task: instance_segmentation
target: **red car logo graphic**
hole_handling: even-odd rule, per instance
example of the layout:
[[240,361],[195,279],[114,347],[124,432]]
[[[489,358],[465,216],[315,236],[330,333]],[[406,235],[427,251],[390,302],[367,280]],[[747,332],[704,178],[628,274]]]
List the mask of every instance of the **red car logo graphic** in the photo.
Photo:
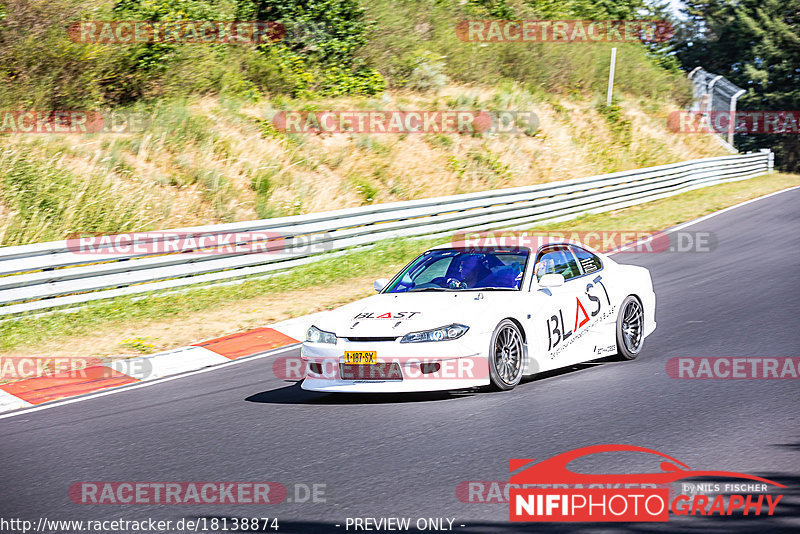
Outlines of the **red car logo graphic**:
[[[555,483],[570,484],[666,484],[684,479],[698,477],[722,477],[746,479],[770,484],[782,488],[786,486],[764,478],[739,472],[707,470],[693,470],[683,463],[665,454],[649,448],[619,444],[606,444],[575,449],[536,463],[524,470],[511,476],[509,482],[513,484],[551,484]],[[666,460],[659,465],[663,472],[630,474],[588,474],[571,471],[566,466],[575,459],[597,453],[620,452],[641,452],[659,456]],[[536,460],[530,459],[512,459],[509,464],[511,472]]]

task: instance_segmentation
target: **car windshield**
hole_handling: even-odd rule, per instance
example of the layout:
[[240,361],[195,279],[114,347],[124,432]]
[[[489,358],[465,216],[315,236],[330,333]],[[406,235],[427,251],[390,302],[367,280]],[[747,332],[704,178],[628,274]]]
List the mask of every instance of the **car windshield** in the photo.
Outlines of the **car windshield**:
[[426,252],[413,261],[387,286],[386,293],[425,291],[476,290],[519,290],[529,253],[528,249],[502,249],[477,251],[469,249],[435,249]]

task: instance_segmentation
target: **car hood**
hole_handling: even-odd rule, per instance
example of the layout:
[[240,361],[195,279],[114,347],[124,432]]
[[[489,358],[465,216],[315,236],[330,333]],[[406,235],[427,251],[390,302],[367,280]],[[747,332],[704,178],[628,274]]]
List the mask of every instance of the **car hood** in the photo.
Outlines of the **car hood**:
[[477,319],[486,312],[487,308],[514,296],[512,292],[496,291],[467,291],[463,292],[435,292],[380,294],[345,305],[323,316],[315,324],[321,329],[335,333],[339,337],[396,337],[412,332],[440,327],[455,323],[463,324],[472,328],[485,325]]

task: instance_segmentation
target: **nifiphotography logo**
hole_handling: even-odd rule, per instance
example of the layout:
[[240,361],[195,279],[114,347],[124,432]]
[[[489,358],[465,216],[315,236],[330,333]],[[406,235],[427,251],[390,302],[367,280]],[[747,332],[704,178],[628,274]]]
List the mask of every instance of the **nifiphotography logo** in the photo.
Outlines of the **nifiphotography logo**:
[[[709,470],[694,470],[674,458],[652,449],[622,444],[606,444],[575,449],[539,462],[531,459],[511,459],[509,466],[511,472],[509,501],[510,521],[523,522],[664,522],[669,521],[670,512],[675,515],[730,516],[772,516],[783,495],[773,495],[766,492],[769,485],[784,488],[781,484],[761,477],[737,472]],[[661,472],[629,474],[586,474],[572,471],[566,466],[576,459],[595,454],[609,452],[630,452],[651,454],[663,458],[660,464]],[[681,491],[671,497],[668,485],[677,481],[696,477],[709,478],[742,479],[750,482],[681,484]],[[695,493],[697,488],[720,492],[715,496]]]

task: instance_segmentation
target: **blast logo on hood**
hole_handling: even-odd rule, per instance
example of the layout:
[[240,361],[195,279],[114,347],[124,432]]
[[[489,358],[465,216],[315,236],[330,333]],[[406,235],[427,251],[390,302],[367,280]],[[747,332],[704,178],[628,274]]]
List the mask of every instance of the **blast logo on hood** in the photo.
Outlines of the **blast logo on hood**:
[[357,320],[362,319],[384,319],[405,320],[413,318],[422,312],[386,312],[382,313],[370,312],[362,312],[355,315],[353,319]]

